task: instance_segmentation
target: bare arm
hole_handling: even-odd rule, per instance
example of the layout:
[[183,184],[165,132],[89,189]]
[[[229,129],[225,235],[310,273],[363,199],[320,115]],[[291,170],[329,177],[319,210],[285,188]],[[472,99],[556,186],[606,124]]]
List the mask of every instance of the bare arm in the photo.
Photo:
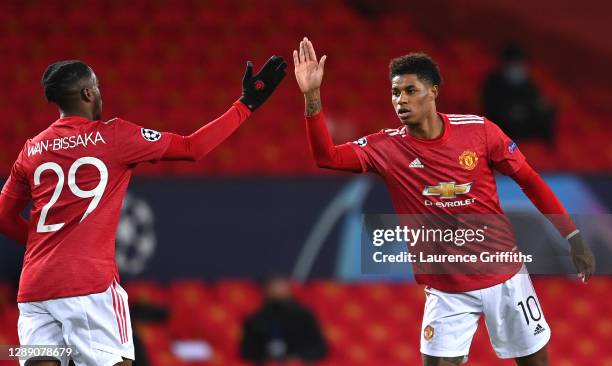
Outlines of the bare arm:
[[308,117],[316,115],[322,111],[322,106],[320,92],[320,88],[315,90],[304,93],[305,105],[305,115]]

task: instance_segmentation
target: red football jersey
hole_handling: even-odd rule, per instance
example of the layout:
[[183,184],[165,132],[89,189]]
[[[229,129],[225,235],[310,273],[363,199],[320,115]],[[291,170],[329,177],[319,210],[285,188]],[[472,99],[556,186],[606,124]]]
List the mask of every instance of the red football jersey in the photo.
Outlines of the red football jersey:
[[[397,129],[389,129],[361,138],[352,144],[360,160],[364,172],[371,171],[380,175],[386,183],[395,209],[398,214],[421,214],[444,215],[473,214],[482,215],[503,215],[496,189],[494,169],[508,176],[516,172],[525,161],[524,155],[520,152],[515,143],[504,134],[497,125],[483,117],[472,115],[440,114],[445,124],[443,135],[433,140],[422,140],[409,135],[405,126]],[[520,269],[521,263],[516,263],[502,273],[466,274],[415,274],[416,281],[447,292],[460,292],[489,287],[505,281]],[[515,241],[509,225],[500,225],[493,234],[495,238],[488,248],[498,251],[512,251],[515,247]]]
[[89,120],[82,117],[66,117],[58,120],[37,136],[27,141],[13,166],[10,176],[1,193],[17,199],[32,200],[28,237],[17,302],[29,302],[104,292],[118,275],[115,260],[115,236],[123,199],[134,167],[141,162],[160,160],[170,142],[169,135],[141,127],[121,119],[114,119],[107,122]]

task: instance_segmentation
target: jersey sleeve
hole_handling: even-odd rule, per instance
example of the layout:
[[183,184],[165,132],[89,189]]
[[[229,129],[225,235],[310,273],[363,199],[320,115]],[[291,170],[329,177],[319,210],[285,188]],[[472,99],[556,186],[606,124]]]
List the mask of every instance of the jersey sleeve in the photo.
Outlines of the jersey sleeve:
[[11,171],[10,175],[5,183],[1,193],[9,197],[20,200],[29,200],[31,197],[30,187],[28,181],[27,176],[24,171],[23,166],[23,153],[20,153],[17,159],[13,165]]
[[385,171],[387,167],[387,161],[384,157],[383,149],[381,149],[381,144],[384,143],[385,134],[382,130],[381,132],[376,133],[365,136],[346,144],[353,148],[359,159],[362,168],[362,172],[370,172],[381,173]]
[[305,116],[305,120],[306,132],[311,152],[318,167],[354,172],[363,172],[362,163],[350,143],[339,145],[334,145],[327,126],[323,111],[313,116]]
[[485,124],[484,122],[486,137],[489,164],[496,170],[505,175],[511,175],[515,173],[521,168],[525,161],[525,157],[519,149],[516,143],[509,138],[498,126],[485,118]]
[[134,165],[144,162],[157,162],[162,158],[171,141],[171,136],[167,133],[152,130],[121,119],[116,119],[110,122],[114,124],[115,134],[115,151],[120,162],[126,165]]

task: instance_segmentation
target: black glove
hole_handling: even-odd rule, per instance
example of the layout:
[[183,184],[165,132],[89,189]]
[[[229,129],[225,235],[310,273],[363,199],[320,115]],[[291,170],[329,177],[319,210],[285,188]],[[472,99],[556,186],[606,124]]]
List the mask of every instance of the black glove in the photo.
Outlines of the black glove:
[[287,64],[283,58],[279,56],[272,56],[264,65],[258,73],[253,76],[253,65],[251,61],[247,62],[246,70],[243,79],[243,88],[242,95],[239,100],[247,106],[253,112],[262,105],[270,96],[286,75],[286,70]]

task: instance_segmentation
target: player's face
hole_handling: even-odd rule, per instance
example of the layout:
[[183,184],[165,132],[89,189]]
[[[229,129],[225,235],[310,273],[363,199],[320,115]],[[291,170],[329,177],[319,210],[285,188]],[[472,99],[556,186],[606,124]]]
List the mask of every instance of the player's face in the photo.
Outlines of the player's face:
[[391,80],[392,94],[392,103],[397,115],[404,125],[419,124],[431,112],[434,105],[437,94],[437,86],[433,86],[426,82],[420,81],[416,74],[395,75]]

